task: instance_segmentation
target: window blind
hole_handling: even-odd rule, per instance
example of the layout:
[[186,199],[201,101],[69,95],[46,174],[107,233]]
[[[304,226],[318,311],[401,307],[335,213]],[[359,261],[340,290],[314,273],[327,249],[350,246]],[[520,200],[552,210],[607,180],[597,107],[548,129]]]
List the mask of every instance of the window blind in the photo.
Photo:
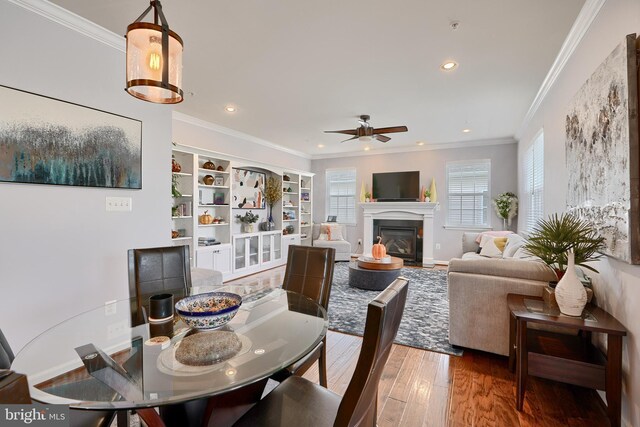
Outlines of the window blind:
[[490,227],[488,211],[490,188],[490,179],[491,163],[489,159],[454,162],[447,162],[446,166],[447,186],[447,226],[478,227]]
[[525,154],[525,166],[524,170],[525,174],[524,180],[525,188],[525,223],[524,225],[526,233],[532,231],[538,221],[543,218],[544,213],[543,211],[544,207],[543,203],[544,195],[544,135],[541,131]]
[[356,168],[350,168],[348,169],[330,169],[326,170],[326,187],[327,191],[326,204],[326,215],[337,216],[337,221],[344,224],[356,224]]

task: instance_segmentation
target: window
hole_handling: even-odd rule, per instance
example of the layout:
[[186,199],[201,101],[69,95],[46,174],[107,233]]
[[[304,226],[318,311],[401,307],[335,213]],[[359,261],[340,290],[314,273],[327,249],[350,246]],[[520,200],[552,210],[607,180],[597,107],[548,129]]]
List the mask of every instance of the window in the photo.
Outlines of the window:
[[491,160],[484,160],[477,160],[453,162],[447,162],[446,166],[447,186],[447,227],[489,228],[489,206],[490,184]]
[[524,196],[522,201],[524,214],[524,227],[526,232],[532,231],[538,221],[543,218],[544,172],[544,139],[543,132],[540,130],[533,143],[527,150],[525,154],[524,177]]
[[326,212],[327,216],[332,215],[337,217],[337,222],[348,224],[356,224],[356,168],[350,168],[348,169],[330,169],[326,170],[326,187],[327,191],[326,204]]

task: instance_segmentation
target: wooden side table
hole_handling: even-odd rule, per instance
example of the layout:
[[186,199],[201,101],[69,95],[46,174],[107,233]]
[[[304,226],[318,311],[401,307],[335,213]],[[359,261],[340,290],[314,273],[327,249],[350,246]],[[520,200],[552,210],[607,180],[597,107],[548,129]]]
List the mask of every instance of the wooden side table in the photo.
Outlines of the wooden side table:
[[[512,372],[515,366],[517,381],[517,394],[516,407],[520,412],[523,407],[527,376],[531,375],[594,389],[606,390],[607,412],[612,426],[619,427],[621,422],[621,412],[622,340],[627,332],[625,327],[607,312],[597,307],[589,305],[585,308],[582,317],[573,317],[562,315],[558,308],[544,304],[541,298],[508,293],[507,300],[510,311],[509,366]],[[537,330],[528,328],[528,323],[534,323],[574,329],[580,332],[576,336]],[[591,332],[607,333],[607,356],[591,344]]]

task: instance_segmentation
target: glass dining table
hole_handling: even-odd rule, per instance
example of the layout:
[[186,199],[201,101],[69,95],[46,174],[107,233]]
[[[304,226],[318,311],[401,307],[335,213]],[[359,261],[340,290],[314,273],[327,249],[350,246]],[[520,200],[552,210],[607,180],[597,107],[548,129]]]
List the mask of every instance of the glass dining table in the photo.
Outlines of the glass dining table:
[[[222,286],[214,290],[243,293],[243,303],[234,318],[219,330],[228,332],[237,347],[228,356],[204,363],[187,363],[176,355],[186,337],[205,337],[202,332],[189,329],[176,313],[173,319],[161,325],[133,320],[131,313],[131,300],[117,301],[75,316],[47,330],[30,342],[17,354],[11,368],[28,376],[32,398],[36,401],[49,404],[65,404],[74,409],[116,411],[176,404],[195,399],[220,395],[262,381],[310,352],[326,335],[328,324],[326,311],[314,301],[296,293],[276,288],[252,293],[237,287]],[[188,293],[204,293],[212,288],[189,288]],[[169,340],[163,339],[152,339],[156,336],[168,336]],[[177,294],[176,301],[183,295]]]

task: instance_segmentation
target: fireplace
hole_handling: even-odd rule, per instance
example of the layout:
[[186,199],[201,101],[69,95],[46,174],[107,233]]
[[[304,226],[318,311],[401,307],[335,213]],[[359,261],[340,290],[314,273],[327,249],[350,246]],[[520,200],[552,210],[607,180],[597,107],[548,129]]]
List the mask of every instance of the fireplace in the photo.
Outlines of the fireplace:
[[422,221],[410,220],[374,220],[374,240],[377,240],[377,236],[382,237],[382,244],[384,244],[388,255],[402,258],[406,264],[422,264],[422,250],[423,244],[422,240],[423,230],[423,225]]

